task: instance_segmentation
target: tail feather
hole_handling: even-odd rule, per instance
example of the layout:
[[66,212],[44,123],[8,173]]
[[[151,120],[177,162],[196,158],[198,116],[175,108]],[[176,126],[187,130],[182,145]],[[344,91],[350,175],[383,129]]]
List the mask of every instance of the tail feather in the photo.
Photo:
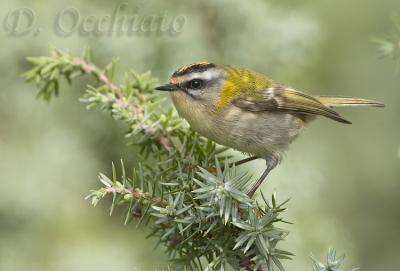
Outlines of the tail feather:
[[336,107],[357,106],[368,106],[379,107],[383,107],[385,106],[383,103],[373,100],[359,98],[355,97],[341,96],[315,96],[315,98],[321,102],[323,104],[329,107]]

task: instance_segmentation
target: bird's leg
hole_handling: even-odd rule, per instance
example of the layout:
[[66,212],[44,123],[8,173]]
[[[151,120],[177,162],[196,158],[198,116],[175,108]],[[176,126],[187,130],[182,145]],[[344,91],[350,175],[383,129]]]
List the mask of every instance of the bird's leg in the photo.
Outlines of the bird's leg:
[[248,194],[246,194],[250,197],[248,198],[252,198],[254,194],[258,188],[262,183],[272,169],[271,170],[268,166],[261,176],[257,181],[252,187],[252,188]]
[[267,162],[266,166],[267,166],[265,170],[261,176],[257,181],[252,187],[250,191],[247,195],[250,197],[248,198],[252,198],[254,194],[259,187],[263,182],[268,175],[271,170],[275,168],[278,163],[279,159],[271,158],[272,159],[268,159]]
[[256,156],[252,156],[232,163],[229,165],[230,167],[234,165],[237,166],[241,165],[248,162],[258,159],[260,158]]

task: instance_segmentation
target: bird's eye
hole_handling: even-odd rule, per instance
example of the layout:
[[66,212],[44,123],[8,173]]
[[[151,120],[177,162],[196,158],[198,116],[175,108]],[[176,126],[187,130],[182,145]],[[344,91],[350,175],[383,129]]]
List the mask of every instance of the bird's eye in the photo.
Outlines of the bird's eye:
[[199,89],[203,87],[204,83],[204,81],[200,79],[194,79],[190,81],[189,82],[188,87],[191,89]]

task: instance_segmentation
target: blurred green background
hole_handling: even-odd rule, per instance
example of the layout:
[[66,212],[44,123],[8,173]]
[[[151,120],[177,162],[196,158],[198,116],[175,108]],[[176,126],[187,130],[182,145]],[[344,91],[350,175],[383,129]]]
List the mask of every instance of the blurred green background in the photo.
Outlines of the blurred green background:
[[[48,54],[49,45],[78,54],[88,44],[94,49],[97,62],[103,65],[114,56],[120,57],[119,73],[132,68],[140,72],[150,70],[163,82],[178,66],[200,60],[245,66],[267,74],[279,81],[312,94],[332,94],[351,95],[380,100],[387,104],[385,109],[355,108],[339,110],[354,125],[348,126],[320,118],[293,144],[283,164],[271,174],[268,184],[262,187],[267,194],[277,190],[280,199],[291,198],[287,219],[295,223],[285,227],[292,231],[284,246],[298,256],[286,264],[288,270],[311,270],[309,252],[322,259],[330,245],[347,254],[347,267],[358,266],[364,271],[381,270],[397,270],[400,263],[400,123],[400,75],[393,60],[377,57],[377,45],[370,40],[395,31],[393,19],[400,11],[400,2],[396,0],[367,1],[363,0],[241,1],[179,1],[145,0],[137,1],[36,1],[0,1],[0,18],[4,26],[0,32],[0,67],[2,88],[0,98],[0,270],[134,270],[141,271],[165,268],[166,259],[161,248],[154,249],[155,241],[145,239],[145,229],[136,229],[133,225],[123,226],[123,220],[117,215],[108,217],[106,201],[94,209],[84,198],[88,191],[100,187],[96,177],[98,171],[108,173],[111,161],[123,158],[129,166],[135,163],[135,148],[125,146],[124,127],[105,114],[87,110],[77,101],[88,81],[79,79],[70,87],[63,84],[61,97],[48,104],[35,98],[34,86],[24,83],[19,75],[29,67],[24,57]],[[156,14],[165,14],[168,20],[178,20],[174,33],[137,32],[132,35],[99,35],[74,32],[65,38],[56,33],[55,22],[59,12],[74,7],[79,12],[81,21],[90,15],[98,19],[112,13],[124,2],[122,14],[128,16],[137,15],[140,20]],[[16,16],[15,10],[27,6],[35,13],[36,25],[41,30],[17,37],[8,33]],[[250,166],[257,171],[263,171],[263,162],[255,162]],[[72,25],[73,18],[65,15],[64,28]]]

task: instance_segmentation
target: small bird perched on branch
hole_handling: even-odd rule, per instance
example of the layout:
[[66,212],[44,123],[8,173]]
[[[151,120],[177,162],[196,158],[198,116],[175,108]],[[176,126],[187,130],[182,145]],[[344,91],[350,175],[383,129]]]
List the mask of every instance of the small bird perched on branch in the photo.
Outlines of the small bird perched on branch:
[[285,151],[290,143],[297,137],[303,128],[307,124],[317,116],[323,116],[342,123],[349,124],[351,123],[340,116],[332,107],[349,106],[368,106],[383,107],[385,104],[372,100],[352,97],[336,96],[311,96],[276,82],[263,75],[247,69],[230,66],[217,65],[207,62],[199,62],[182,67],[173,73],[169,83],[156,87],[156,90],[169,91],[179,114],[188,121],[192,128],[200,134],[218,143],[255,156],[243,160],[248,161],[261,158],[266,160],[266,169],[260,178],[255,182],[247,193],[251,198],[267,176],[269,172],[279,164]]

